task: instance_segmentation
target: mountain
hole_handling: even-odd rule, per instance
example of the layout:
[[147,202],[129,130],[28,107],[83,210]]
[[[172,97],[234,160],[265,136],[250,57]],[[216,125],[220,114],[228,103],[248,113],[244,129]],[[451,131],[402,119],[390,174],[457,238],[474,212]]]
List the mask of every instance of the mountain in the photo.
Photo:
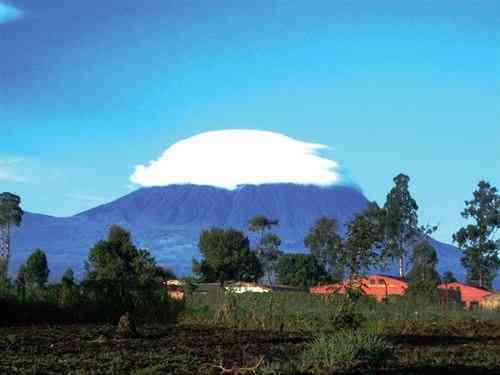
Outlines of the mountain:
[[[286,251],[305,251],[302,239],[320,216],[334,217],[341,223],[347,223],[366,206],[367,200],[359,189],[345,186],[320,187],[311,185],[279,184],[244,185],[234,190],[228,190],[210,186],[188,185],[172,185],[165,187],[143,188],[116,200],[70,217],[62,218],[30,213],[25,214],[21,227],[13,232],[12,270],[16,270],[35,247],[46,250],[53,278],[59,276],[66,267],[72,267],[79,273],[91,247],[100,239],[105,238],[109,225],[118,224],[131,231],[137,246],[150,249],[160,263],[170,267],[180,274],[189,274],[192,256],[200,256],[196,244],[200,231],[213,226],[231,227],[247,230],[247,220],[259,213],[280,221],[275,231],[282,239],[282,248]],[[464,272],[459,262],[460,252],[455,247],[434,241],[439,258],[439,271],[452,270],[457,277],[463,278]]]

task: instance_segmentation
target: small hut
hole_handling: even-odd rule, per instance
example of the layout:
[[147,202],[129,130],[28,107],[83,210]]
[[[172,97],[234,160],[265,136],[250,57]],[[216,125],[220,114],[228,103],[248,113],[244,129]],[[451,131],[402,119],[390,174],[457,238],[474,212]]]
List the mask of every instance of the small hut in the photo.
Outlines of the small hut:
[[489,310],[500,309],[500,293],[496,293],[488,296],[483,297],[479,302],[480,307],[486,310]]
[[439,285],[439,289],[458,289],[460,292],[462,302],[466,308],[471,308],[479,306],[480,301],[484,298],[493,294],[495,294],[488,290],[483,288],[475,287],[458,282],[454,282],[450,283],[446,283]]
[[164,284],[166,287],[168,296],[172,299],[178,300],[182,300],[184,297],[184,287],[185,283],[183,281],[177,280],[166,280]]
[[239,294],[240,293],[250,292],[257,293],[267,293],[272,291],[273,290],[269,287],[255,283],[249,282],[236,282],[230,284],[225,287],[226,291],[230,291],[230,292]]

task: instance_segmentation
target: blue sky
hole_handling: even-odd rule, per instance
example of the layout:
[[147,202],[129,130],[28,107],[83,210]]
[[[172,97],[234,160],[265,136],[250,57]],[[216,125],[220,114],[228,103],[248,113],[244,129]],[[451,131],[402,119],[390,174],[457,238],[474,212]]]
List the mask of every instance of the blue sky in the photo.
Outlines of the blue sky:
[[332,146],[324,155],[341,163],[369,198],[382,203],[395,175],[402,171],[411,177],[411,191],[419,203],[421,223],[441,224],[436,238],[450,243],[452,233],[464,223],[459,214],[478,181],[484,178],[498,186],[500,182],[500,1],[248,1],[131,1],[121,0],[68,2],[60,0],[0,0],[0,190],[21,194],[25,210],[57,215],[69,215],[121,196],[134,189],[129,180],[135,166],[158,158],[167,147],[184,138],[212,130],[245,128],[280,132],[295,139]]

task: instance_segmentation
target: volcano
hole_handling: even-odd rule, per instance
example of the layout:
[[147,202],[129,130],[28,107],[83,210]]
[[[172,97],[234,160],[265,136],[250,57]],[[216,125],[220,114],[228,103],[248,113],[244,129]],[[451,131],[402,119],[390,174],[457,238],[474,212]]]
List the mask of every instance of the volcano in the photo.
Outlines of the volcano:
[[[142,188],[116,200],[70,217],[61,218],[31,213],[26,213],[20,228],[13,232],[13,253],[11,265],[13,272],[35,248],[42,248],[47,254],[52,278],[58,277],[66,267],[72,267],[80,276],[90,248],[99,240],[105,237],[110,226],[117,223],[131,232],[138,247],[149,249],[159,262],[183,276],[190,273],[191,259],[199,256],[197,240],[201,230],[216,226],[241,229],[248,233],[247,221],[258,213],[280,221],[274,232],[282,238],[282,249],[286,252],[305,252],[303,239],[318,218],[322,216],[333,217],[343,226],[366,207],[368,201],[359,188],[348,186],[331,186],[327,187],[283,183],[279,184],[244,185],[232,190],[210,186],[194,185],[172,185],[164,187]],[[453,246],[433,241],[439,260],[438,271],[450,270],[460,279],[464,279],[464,271],[460,264],[461,252]]]

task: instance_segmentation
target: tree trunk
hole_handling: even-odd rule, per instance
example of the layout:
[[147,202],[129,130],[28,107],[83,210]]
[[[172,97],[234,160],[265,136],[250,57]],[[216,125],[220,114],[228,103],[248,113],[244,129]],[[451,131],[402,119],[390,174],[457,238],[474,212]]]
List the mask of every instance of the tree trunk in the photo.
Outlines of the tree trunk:
[[0,277],[5,278],[7,277],[8,270],[8,266],[10,255],[10,225],[11,224],[7,223],[0,226],[0,267],[3,269],[0,269]]
[[404,278],[405,273],[404,266],[404,257],[402,254],[399,259],[399,269],[400,277],[403,278]]

